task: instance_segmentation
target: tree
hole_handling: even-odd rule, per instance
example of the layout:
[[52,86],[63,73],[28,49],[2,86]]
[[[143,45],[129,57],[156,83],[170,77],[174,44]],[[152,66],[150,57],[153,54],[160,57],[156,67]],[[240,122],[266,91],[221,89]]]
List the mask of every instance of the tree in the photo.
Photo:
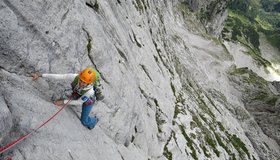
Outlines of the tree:
[[274,5],[274,10],[275,12],[279,12],[280,14],[280,2]]
[[233,10],[240,11],[246,13],[248,11],[249,7],[249,0],[234,0],[229,3],[229,8]]
[[260,2],[262,5],[263,9],[267,12],[271,12],[275,11],[275,5],[276,5],[278,1],[276,0],[261,0]]

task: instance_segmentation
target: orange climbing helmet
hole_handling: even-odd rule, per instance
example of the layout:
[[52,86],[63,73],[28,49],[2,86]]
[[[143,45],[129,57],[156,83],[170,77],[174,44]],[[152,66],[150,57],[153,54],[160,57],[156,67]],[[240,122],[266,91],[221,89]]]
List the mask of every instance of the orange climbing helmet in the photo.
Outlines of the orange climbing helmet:
[[86,84],[90,84],[92,83],[97,79],[98,75],[97,75],[98,73],[92,68],[89,67],[85,69],[81,72],[80,72],[79,76],[80,80],[86,83]]

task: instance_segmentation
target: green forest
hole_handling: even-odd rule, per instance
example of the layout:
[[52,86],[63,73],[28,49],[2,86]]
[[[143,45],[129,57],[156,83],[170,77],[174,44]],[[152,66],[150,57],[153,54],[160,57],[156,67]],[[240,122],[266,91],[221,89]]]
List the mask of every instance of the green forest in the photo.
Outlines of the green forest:
[[259,33],[261,32],[265,34],[269,42],[280,50],[280,0],[233,0],[229,2],[229,15],[225,23],[225,26],[222,35],[225,40],[230,40],[237,41],[249,47],[255,51],[253,52],[259,53],[259,44],[260,46],[259,37]]

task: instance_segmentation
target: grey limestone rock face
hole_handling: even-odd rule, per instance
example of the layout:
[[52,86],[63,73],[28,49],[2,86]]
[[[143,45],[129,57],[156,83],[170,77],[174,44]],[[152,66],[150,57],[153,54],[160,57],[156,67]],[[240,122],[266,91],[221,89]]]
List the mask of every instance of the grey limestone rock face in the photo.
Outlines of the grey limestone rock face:
[[277,81],[273,81],[271,84],[275,87],[278,92],[280,92],[280,83]]
[[5,102],[5,101],[2,96],[1,99],[0,104],[1,102],[0,115],[1,118],[0,123],[1,121],[0,125],[1,137],[0,135],[1,139],[0,141],[2,145],[3,141],[4,143],[4,139],[7,134],[11,129],[13,125],[12,120],[12,116],[8,106]]
[[221,32],[223,28],[223,23],[225,20],[228,14],[227,11],[228,0],[223,1],[219,0],[184,0],[186,1],[181,1],[181,3],[186,3],[189,7],[191,11],[197,13],[197,17],[204,25],[208,33],[218,36]]
[[[279,146],[276,141],[264,133],[253,117],[246,109],[242,99],[242,85],[233,86],[228,76],[228,71],[238,60],[233,58],[234,51],[227,50],[223,45],[201,35],[206,33],[192,32],[191,24],[184,20],[200,21],[184,12],[181,1],[150,1],[136,0],[132,1],[120,0],[115,1],[87,0],[79,0],[65,1],[58,0],[40,1],[26,0],[22,1],[12,0],[1,0],[0,5],[0,109],[0,142],[3,146],[29,132],[57,112],[59,108],[50,101],[65,96],[65,92],[69,91],[71,80],[55,80],[40,78],[36,81],[32,81],[30,74],[35,72],[59,74],[70,73],[77,73],[88,66],[96,68],[101,74],[102,91],[105,96],[105,100],[95,104],[91,113],[101,119],[93,130],[89,130],[80,123],[81,106],[69,106],[45,126],[20,143],[1,155],[1,158],[10,157],[21,160],[62,159],[124,160],[141,160],[154,159],[158,160],[173,159],[279,159]],[[210,15],[208,30],[217,35],[226,14],[225,10],[226,2],[210,1],[204,4],[200,1],[189,1],[194,10],[204,8],[215,15]],[[238,84],[241,80],[237,78]]]
[[[278,98],[279,94],[271,83],[258,76],[258,75],[247,68],[243,68],[236,70],[231,74],[230,78],[232,83],[235,88],[239,90],[243,94],[241,99],[244,103],[246,109],[254,118],[258,125],[265,134],[269,137],[275,140],[278,145],[279,143],[279,137],[280,139],[279,130],[280,124],[278,118],[280,113],[279,102]],[[260,152],[265,152],[261,144],[255,144],[255,148]],[[261,156],[262,159],[272,158],[268,156],[266,156]],[[268,147],[273,148],[272,145]],[[260,143],[259,141],[255,143]]]

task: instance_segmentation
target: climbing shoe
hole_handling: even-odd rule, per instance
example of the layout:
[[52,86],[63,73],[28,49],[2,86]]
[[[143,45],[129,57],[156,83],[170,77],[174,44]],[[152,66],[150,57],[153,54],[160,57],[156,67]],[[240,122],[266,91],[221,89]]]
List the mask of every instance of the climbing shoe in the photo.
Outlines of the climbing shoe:
[[89,130],[92,130],[94,127],[95,129],[95,127],[99,120],[96,116],[93,117],[96,119],[96,123],[95,124],[93,127],[88,127]]

